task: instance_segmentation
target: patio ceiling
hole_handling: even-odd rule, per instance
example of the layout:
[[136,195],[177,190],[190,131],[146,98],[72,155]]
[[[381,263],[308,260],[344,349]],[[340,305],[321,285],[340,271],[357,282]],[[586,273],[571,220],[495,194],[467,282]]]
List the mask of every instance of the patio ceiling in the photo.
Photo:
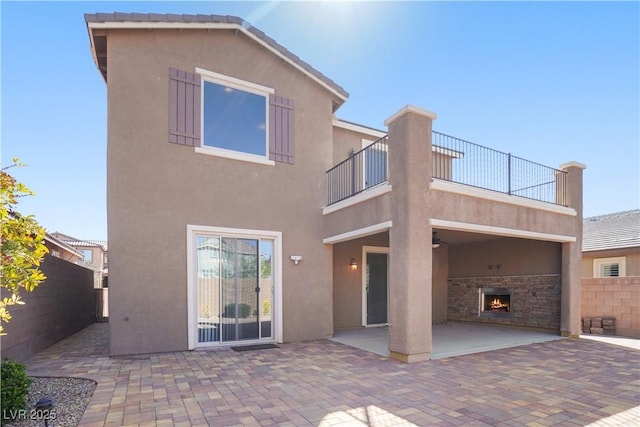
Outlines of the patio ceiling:
[[432,230],[437,232],[439,237],[443,243],[451,245],[464,244],[500,239],[504,239],[505,237],[488,234],[485,234],[439,229],[435,227]]

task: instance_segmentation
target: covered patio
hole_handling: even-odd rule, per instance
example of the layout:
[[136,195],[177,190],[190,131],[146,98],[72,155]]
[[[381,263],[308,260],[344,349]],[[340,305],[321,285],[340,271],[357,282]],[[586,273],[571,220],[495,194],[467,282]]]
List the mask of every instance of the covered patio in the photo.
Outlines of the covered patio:
[[[387,120],[388,135],[355,153],[328,171],[328,204],[323,210],[325,221],[324,244],[333,246],[333,331],[387,325],[389,357],[409,363],[433,358],[436,338],[432,326],[442,322],[457,321],[544,329],[563,336],[578,336],[580,332],[579,300],[582,185],[582,164],[572,162],[555,169],[432,131],[435,113],[407,105]],[[345,137],[343,144],[354,143]]]
[[[430,359],[439,359],[449,357],[476,353],[562,339],[560,335],[552,332],[490,324],[463,322],[443,322],[445,323],[434,324],[432,329],[433,339],[433,348]],[[388,327],[372,327],[336,331],[330,340],[386,357],[390,356],[388,345]]]

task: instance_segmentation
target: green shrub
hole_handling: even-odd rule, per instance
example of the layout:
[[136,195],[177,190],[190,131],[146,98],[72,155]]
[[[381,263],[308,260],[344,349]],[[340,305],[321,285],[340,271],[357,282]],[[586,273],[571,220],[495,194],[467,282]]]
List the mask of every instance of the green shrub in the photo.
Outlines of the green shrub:
[[251,306],[243,303],[237,304],[232,303],[225,306],[223,314],[223,317],[230,318],[236,318],[234,317],[242,318],[246,318],[250,316],[251,310]]
[[26,399],[32,379],[27,376],[25,369],[25,365],[5,358],[1,365],[0,398],[2,414],[2,422],[9,420],[10,414],[18,410],[25,409],[26,403]]

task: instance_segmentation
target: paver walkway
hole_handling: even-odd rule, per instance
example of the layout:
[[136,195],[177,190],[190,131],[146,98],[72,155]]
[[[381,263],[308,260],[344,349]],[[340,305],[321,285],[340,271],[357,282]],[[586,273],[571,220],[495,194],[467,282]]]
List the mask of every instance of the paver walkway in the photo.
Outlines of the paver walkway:
[[430,426],[564,426],[587,425],[598,426],[637,425],[640,417],[640,351],[590,340],[560,340],[408,365],[328,340],[283,344],[280,348],[239,353],[229,350],[192,351],[110,358],[105,355],[108,325],[96,324],[30,358],[26,363],[32,375],[78,376],[98,380],[98,386],[81,422],[85,426],[119,425],[216,426],[239,425],[337,426],[350,425],[392,426],[407,425]]

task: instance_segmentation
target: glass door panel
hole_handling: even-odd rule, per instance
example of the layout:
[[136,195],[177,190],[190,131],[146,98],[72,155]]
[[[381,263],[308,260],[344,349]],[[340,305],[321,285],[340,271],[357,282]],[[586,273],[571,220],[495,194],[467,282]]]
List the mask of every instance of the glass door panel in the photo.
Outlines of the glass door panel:
[[272,286],[273,240],[244,239],[214,236],[196,236],[197,270],[197,303],[198,343],[216,343],[248,340],[269,339],[273,337],[272,313],[273,290]]
[[258,324],[258,295],[259,291],[258,280],[258,240],[226,238],[222,237],[222,276],[221,280],[222,286],[222,341],[230,341],[259,339]]

